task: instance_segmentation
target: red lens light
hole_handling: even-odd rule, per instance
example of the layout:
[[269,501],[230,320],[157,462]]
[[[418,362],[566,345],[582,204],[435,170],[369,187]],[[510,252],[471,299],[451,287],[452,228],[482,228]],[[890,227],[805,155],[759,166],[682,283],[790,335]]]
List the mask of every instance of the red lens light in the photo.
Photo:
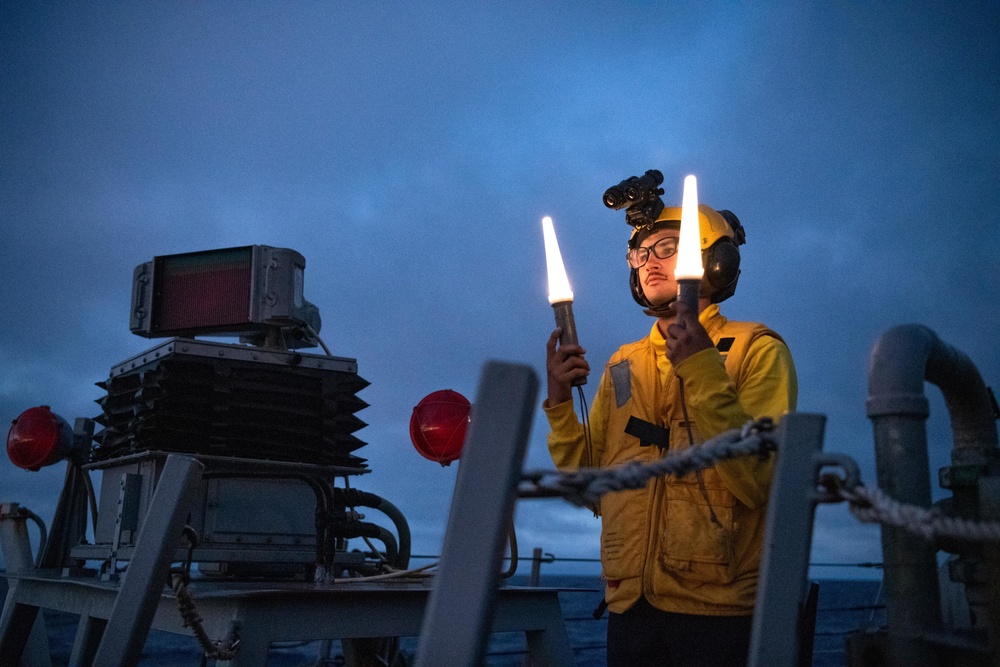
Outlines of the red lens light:
[[7,437],[7,454],[13,464],[23,469],[36,471],[45,466],[55,463],[61,459],[69,448],[70,438],[66,422],[59,416],[51,412],[50,406],[38,406],[24,411],[14,420]]
[[446,465],[459,458],[463,447],[470,418],[471,404],[464,396],[451,390],[442,390],[430,393],[414,407],[410,422],[410,432],[411,440],[418,453],[430,460]]

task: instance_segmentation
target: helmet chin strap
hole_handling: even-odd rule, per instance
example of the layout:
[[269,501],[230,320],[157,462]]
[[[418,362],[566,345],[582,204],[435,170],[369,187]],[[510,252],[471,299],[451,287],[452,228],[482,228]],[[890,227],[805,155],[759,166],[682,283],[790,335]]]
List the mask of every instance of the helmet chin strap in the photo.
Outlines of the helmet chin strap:
[[674,316],[669,307],[677,298],[676,295],[665,303],[658,305],[653,305],[644,294],[639,283],[638,273],[638,269],[630,269],[630,290],[635,301],[640,305],[644,307],[644,313],[652,317],[661,318]]
[[677,297],[675,296],[666,302],[666,303],[655,306],[651,305],[643,311],[646,315],[658,318],[669,317],[673,317],[674,313],[670,308],[670,305],[676,301]]
[[[644,308],[644,313],[650,316],[659,318],[672,316],[668,306],[677,298],[675,297],[664,304],[658,306],[651,303],[643,292],[638,274],[638,269],[630,268],[629,281],[631,295],[636,303]],[[656,232],[668,229],[680,230],[680,220],[672,220],[649,222],[634,229],[628,244],[629,249],[637,247],[641,241]]]

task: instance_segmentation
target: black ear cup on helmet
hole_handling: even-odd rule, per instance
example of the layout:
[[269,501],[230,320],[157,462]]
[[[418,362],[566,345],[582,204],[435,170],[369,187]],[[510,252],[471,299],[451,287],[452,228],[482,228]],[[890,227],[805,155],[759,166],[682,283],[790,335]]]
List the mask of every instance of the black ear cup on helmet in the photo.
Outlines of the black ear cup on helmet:
[[745,231],[737,216],[729,210],[719,210],[718,212],[726,221],[734,233],[733,237],[722,237],[704,252],[705,279],[711,287],[711,303],[718,303],[732,296],[735,292],[740,272],[740,257],[738,246],[745,243]]
[[710,287],[712,303],[718,303],[732,296],[735,292],[736,285],[740,272],[740,255],[737,247],[733,240],[728,237],[723,237],[712,246],[704,252],[704,279]]

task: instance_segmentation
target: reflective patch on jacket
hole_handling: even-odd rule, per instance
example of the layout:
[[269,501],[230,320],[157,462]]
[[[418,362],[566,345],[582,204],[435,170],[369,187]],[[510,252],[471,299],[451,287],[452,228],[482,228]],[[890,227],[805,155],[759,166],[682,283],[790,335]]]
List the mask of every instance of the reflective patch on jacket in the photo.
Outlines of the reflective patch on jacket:
[[616,404],[619,409],[631,398],[631,374],[628,360],[624,360],[610,367],[610,371],[615,395]]

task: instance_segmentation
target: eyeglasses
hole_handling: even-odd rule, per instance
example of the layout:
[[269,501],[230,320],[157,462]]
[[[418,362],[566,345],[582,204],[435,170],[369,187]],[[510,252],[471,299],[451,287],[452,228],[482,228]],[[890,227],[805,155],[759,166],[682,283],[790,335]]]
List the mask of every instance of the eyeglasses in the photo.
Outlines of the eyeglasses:
[[651,251],[657,258],[663,260],[667,259],[675,255],[677,251],[678,237],[665,237],[650,246],[641,246],[629,250],[627,254],[627,260],[630,267],[634,269],[638,269],[647,263]]

